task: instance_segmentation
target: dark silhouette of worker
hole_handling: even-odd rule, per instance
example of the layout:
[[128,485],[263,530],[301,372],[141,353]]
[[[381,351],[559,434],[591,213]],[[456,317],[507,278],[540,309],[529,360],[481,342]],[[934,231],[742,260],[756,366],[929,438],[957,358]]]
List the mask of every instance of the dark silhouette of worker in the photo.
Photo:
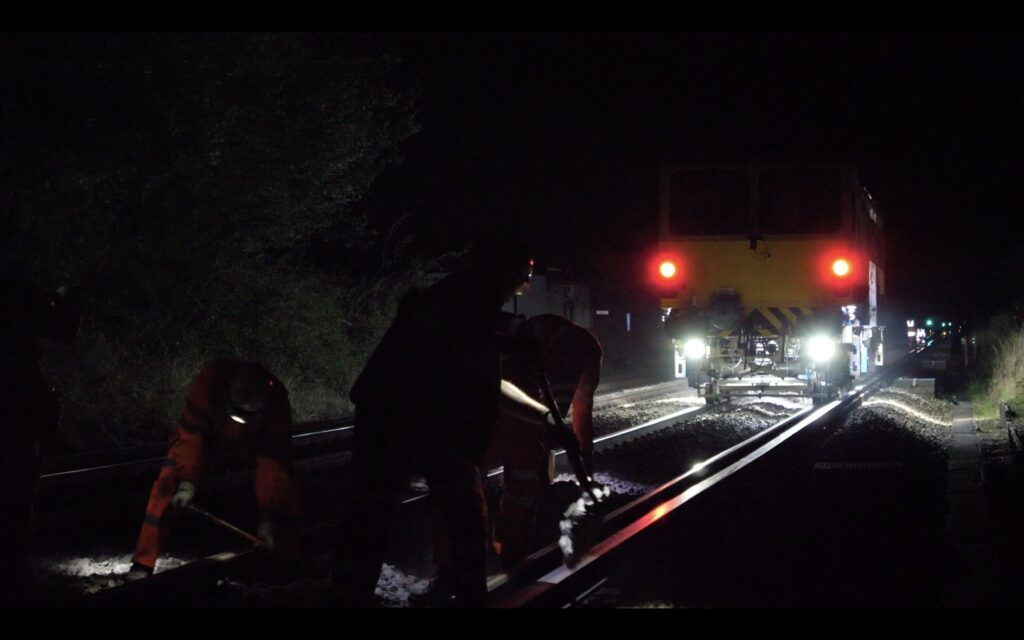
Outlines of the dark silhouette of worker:
[[231,460],[255,461],[254,489],[260,512],[259,535],[272,550],[289,536],[301,509],[298,487],[293,477],[291,440],[292,422],[288,392],[282,382],[260,364],[229,358],[208,360],[188,389],[184,407],[173,430],[169,451],[159,475],[152,488],[128,579],[144,578],[153,572],[157,559],[166,545],[173,521],[178,513],[191,502],[204,473]]
[[42,340],[70,346],[77,338],[81,316],[80,306],[72,297],[43,291],[27,283],[5,278],[0,283],[3,304],[0,313],[0,607],[31,606],[33,585],[32,548],[34,517],[34,498],[41,471],[40,440],[57,433],[59,408],[56,396],[40,371],[39,360]]
[[480,468],[483,453],[491,439],[501,397],[500,353],[511,346],[498,333],[504,301],[529,279],[532,264],[526,246],[519,241],[489,239],[476,244],[469,252],[467,266],[428,288],[408,292],[400,302],[397,315],[350,391],[350,397],[355,405],[355,443],[350,503],[337,544],[332,584],[338,603],[347,606],[371,606],[386,549],[391,517],[414,469],[422,473],[438,506],[451,542],[454,606],[481,606],[486,596],[486,511]]

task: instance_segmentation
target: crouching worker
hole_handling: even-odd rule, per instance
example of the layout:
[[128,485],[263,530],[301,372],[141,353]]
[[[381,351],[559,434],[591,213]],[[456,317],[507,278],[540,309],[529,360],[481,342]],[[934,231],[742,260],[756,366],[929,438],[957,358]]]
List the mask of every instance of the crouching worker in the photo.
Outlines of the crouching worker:
[[179,511],[191,502],[204,470],[228,458],[255,459],[255,493],[260,512],[259,535],[271,550],[288,552],[293,542],[290,524],[298,517],[300,510],[299,492],[292,473],[291,436],[291,409],[286,388],[276,377],[259,364],[232,359],[216,359],[207,362],[188,390],[184,408],[177,421],[163,468],[153,485],[128,579],[136,579],[151,574],[168,538],[172,521]]

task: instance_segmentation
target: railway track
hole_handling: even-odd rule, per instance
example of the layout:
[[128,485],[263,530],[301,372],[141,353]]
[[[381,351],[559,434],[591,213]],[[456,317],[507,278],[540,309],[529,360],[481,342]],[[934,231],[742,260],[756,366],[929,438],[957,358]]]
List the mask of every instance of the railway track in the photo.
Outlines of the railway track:
[[[134,602],[142,603],[153,592],[174,591],[178,585],[188,584],[193,585],[203,580],[202,576],[233,575],[246,572],[249,565],[259,559],[259,554],[249,548],[237,551],[215,554],[184,566],[159,572],[151,578],[139,583],[127,583],[86,598],[88,606],[131,606]],[[675,424],[683,417],[707,411],[704,406],[691,406],[601,437],[595,440],[595,449],[602,451],[627,441],[653,433]],[[303,533],[307,543],[317,546],[333,539],[333,531],[341,522],[337,520],[331,519],[314,525]],[[423,503],[426,493],[411,492],[403,503],[407,509]],[[487,480],[491,484],[498,484],[503,471],[500,467],[489,471]],[[617,393],[612,402],[622,402],[634,400],[638,394]],[[556,465],[564,465],[564,451],[557,451],[556,456]],[[643,389],[643,397],[654,397],[660,392]],[[240,485],[245,485],[244,476],[234,480]],[[665,394],[672,390],[662,387],[660,393]],[[331,454],[340,457],[345,453]],[[321,460],[331,456],[321,456]]]
[[[145,445],[112,450],[68,455],[44,459],[41,481],[43,488],[68,482],[80,482],[89,477],[112,477],[122,473],[130,475],[159,469],[167,449],[167,443],[154,443]],[[307,422],[297,425],[292,437],[293,447],[299,458],[311,450],[319,451],[346,442],[351,435],[353,427],[351,415],[337,418]],[[595,396],[595,409],[616,405],[628,404],[662,396],[686,388],[682,381],[671,381],[629,389],[612,390]]]
[[[46,461],[37,494],[38,515],[42,532],[55,531],[98,517],[125,517],[119,514],[137,514],[144,504],[151,484],[164,460],[166,445],[160,444],[71,456]],[[300,474],[320,475],[334,467],[345,464],[350,456],[349,441],[354,429],[350,417],[299,424],[293,436],[293,450],[296,468]],[[595,410],[599,412],[608,408],[628,405],[678,392],[685,388],[682,382],[672,381],[637,388],[611,391],[595,397]],[[252,471],[244,467],[234,468],[228,467],[204,481],[204,492],[217,495],[247,491],[251,483]],[[501,474],[491,477],[497,481]]]
[[550,547],[537,552],[521,570],[492,579],[489,606],[500,608],[540,608],[567,607],[583,601],[602,586],[610,573],[630,555],[650,543],[666,530],[689,517],[693,522],[701,519],[693,514],[715,502],[726,503],[728,495],[735,499],[744,494],[738,487],[755,485],[767,476],[788,473],[786,469],[807,464],[810,447],[871,395],[889,383],[899,370],[891,366],[837,400],[820,407],[808,407],[750,438],[704,461],[688,471],[606,516],[601,526],[602,536],[572,569],[563,566],[558,548]]
[[[497,607],[541,607],[564,606],[579,600],[601,583],[608,567],[629,550],[641,545],[660,526],[686,513],[693,502],[713,500],[734,478],[752,476],[768,459],[778,460],[780,453],[795,450],[793,445],[849,411],[884,383],[885,378],[877,376],[845,396],[822,407],[807,407],[756,435],[706,460],[695,468],[609,514],[602,523],[602,538],[573,570],[562,566],[560,553],[553,545],[537,551],[517,572],[494,575],[490,582],[490,605]],[[212,555],[182,567],[161,572],[144,581],[124,584],[88,597],[81,603],[87,606],[136,606],[163,600],[158,594],[199,588],[195,585],[216,583],[219,577],[245,575],[260,561],[260,554],[250,549]],[[705,406],[692,406],[602,437],[594,442],[598,451],[614,448],[627,441],[645,436],[670,426],[682,419],[708,411]],[[315,525],[304,533],[307,540],[329,541],[340,521],[328,520]],[[426,495],[417,494],[407,497],[406,506],[421,503]],[[499,467],[487,473],[491,481],[498,481],[502,471]],[[628,402],[628,396],[615,401]]]

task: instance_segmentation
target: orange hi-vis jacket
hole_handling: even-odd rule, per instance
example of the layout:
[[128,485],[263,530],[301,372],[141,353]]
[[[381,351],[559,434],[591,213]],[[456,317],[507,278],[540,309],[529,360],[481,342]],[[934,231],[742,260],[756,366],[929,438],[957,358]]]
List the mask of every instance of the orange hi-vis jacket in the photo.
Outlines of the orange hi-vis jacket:
[[228,459],[255,460],[255,491],[261,519],[274,522],[288,521],[298,515],[300,508],[298,489],[292,477],[291,410],[286,387],[268,371],[268,383],[274,387],[270,401],[257,420],[244,424],[234,421],[227,412],[230,381],[237,368],[248,363],[232,359],[216,359],[206,363],[188,390],[184,409],[177,420],[164,466],[152,489],[142,529],[133,561],[152,569],[168,537],[171,501],[180,482],[185,481],[198,485],[206,469]]
[[[592,468],[593,444],[593,398],[600,379],[600,371],[603,354],[600,344],[590,331],[561,316],[544,314],[527,319],[534,337],[539,344],[543,370],[546,375],[562,418],[566,418],[571,404],[572,410],[572,428],[579,442],[588,468]],[[507,379],[539,402],[544,403],[544,397],[535,375],[535,366],[524,360],[507,363],[503,370],[503,378]]]

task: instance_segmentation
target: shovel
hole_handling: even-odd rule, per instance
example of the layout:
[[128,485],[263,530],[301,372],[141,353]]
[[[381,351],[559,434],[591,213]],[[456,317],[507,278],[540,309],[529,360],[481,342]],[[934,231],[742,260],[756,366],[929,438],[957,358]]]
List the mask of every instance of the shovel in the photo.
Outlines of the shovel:
[[222,528],[249,542],[259,549],[266,549],[267,545],[265,541],[258,537],[237,527],[201,508],[193,503],[188,503],[184,509],[200,516],[205,519]]
[[606,509],[601,503],[611,494],[609,489],[593,480],[584,463],[580,446],[575,434],[563,421],[546,374],[542,371],[537,375],[545,402],[555,422],[552,435],[564,449],[575,474],[581,490],[581,496],[567,507],[559,524],[560,535],[559,546],[563,556],[563,562],[568,568],[573,568],[586,551],[593,545],[600,531]]

